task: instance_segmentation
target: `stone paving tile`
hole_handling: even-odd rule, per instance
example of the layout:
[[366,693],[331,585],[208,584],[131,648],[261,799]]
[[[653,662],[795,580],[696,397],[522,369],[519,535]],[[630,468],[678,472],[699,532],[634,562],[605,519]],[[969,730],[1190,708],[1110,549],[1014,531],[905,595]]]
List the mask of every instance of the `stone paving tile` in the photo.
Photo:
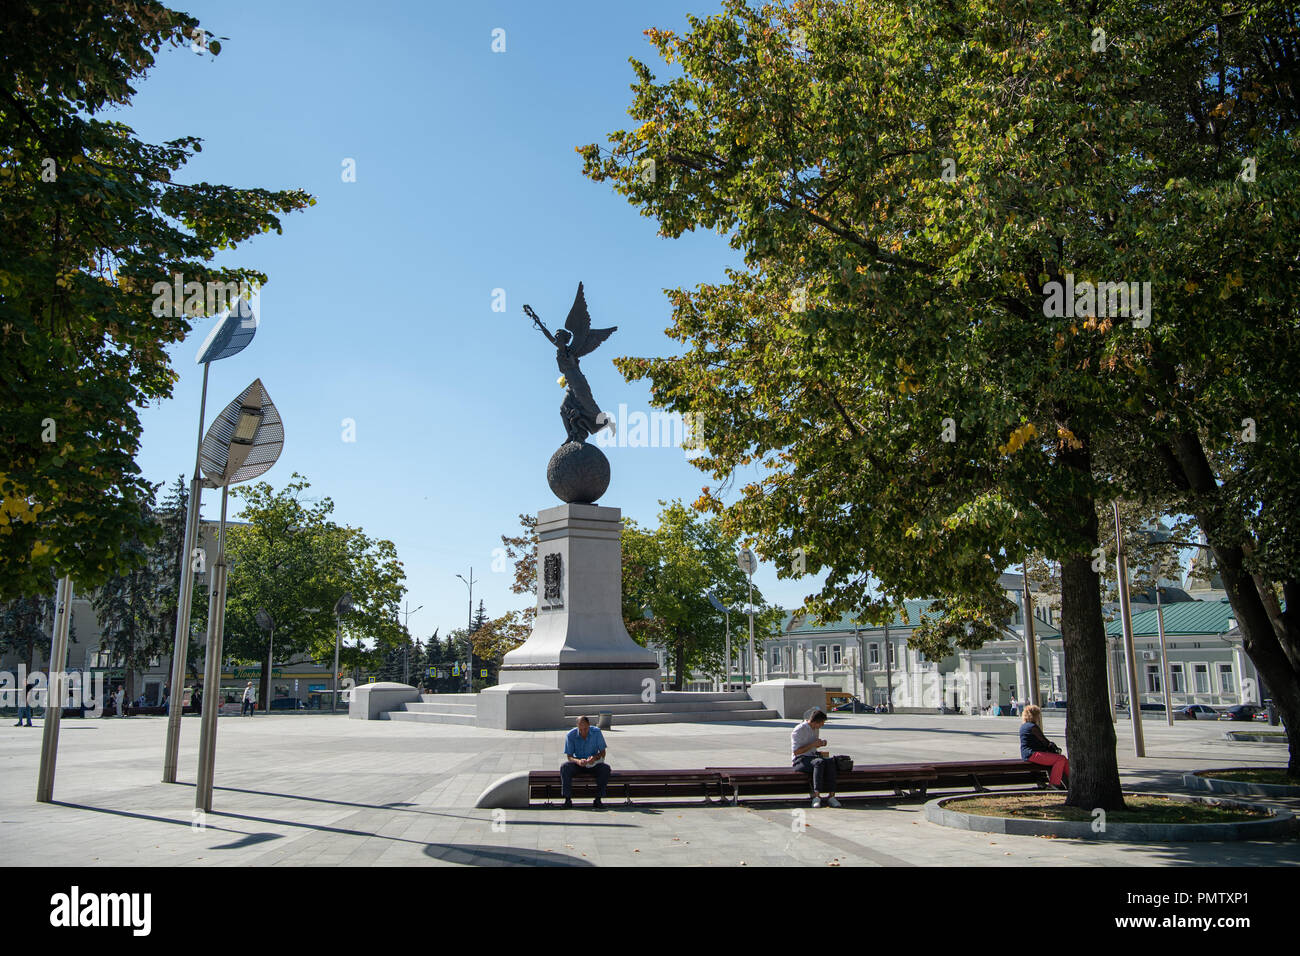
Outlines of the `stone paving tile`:
[[[938,827],[925,821],[921,803],[882,798],[815,810],[796,802],[760,801],[727,808],[696,803],[625,806],[614,799],[605,811],[554,806],[505,811],[505,830],[494,830],[492,812],[473,808],[479,792],[504,773],[561,765],[563,732],[519,734],[470,728],[288,714],[254,719],[223,718],[220,722],[214,810],[195,828],[193,808],[198,721],[183,721],[179,785],[160,784],[164,719],[64,721],[53,805],[34,803],[40,732],[0,726],[0,861],[58,865],[293,866],[519,865],[758,866],[1300,865],[1300,846],[1295,839],[1221,844],[1128,845],[990,835]],[[833,717],[824,733],[834,749],[864,762],[1015,756],[1016,720],[914,715],[845,715]],[[793,720],[755,723],[633,726],[609,731],[610,759],[614,767],[647,768],[784,764]],[[1127,724],[1118,725],[1120,765],[1127,787],[1160,791],[1179,788],[1183,771],[1218,766],[1278,764],[1286,753],[1276,746],[1228,742],[1217,722],[1146,723],[1148,758],[1132,758]],[[1048,735],[1062,736],[1062,717],[1047,716]],[[798,809],[807,827],[791,827]]]

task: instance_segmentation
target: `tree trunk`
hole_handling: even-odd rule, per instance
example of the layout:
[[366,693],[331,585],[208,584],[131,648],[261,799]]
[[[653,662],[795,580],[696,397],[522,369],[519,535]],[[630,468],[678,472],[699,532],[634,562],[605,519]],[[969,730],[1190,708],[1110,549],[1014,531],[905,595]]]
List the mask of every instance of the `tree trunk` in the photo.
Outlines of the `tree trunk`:
[[[1101,588],[1099,574],[1092,569],[1092,555],[1087,553],[1068,556],[1061,560],[1061,631],[1067,682],[1067,750],[1070,767],[1070,789],[1065,805],[1086,809],[1120,810],[1125,808],[1116,755],[1116,737],[1107,679],[1105,628],[1101,611]],[[1078,540],[1095,545],[1099,537],[1095,502],[1090,493],[1074,494],[1053,517]],[[1080,485],[1091,475],[1092,465],[1087,436],[1072,428],[1081,446],[1062,450],[1059,462],[1079,475]],[[1060,414],[1059,423],[1068,427],[1068,415]]]
[[673,690],[679,691],[683,690],[684,682],[685,653],[684,640],[679,637],[675,640],[674,647],[674,677]]
[[1101,614],[1101,594],[1098,574],[1092,570],[1090,555],[1064,559],[1061,564],[1062,580],[1061,630],[1067,681],[1067,751],[1070,764],[1070,789],[1066,804],[1091,811],[1097,808],[1116,810],[1125,808],[1116,757],[1116,738],[1107,683],[1105,630]]
[[1218,486],[1198,436],[1184,433],[1174,444],[1172,451],[1194,496],[1189,507],[1205,535],[1243,637],[1244,649],[1267,685],[1289,735],[1288,776],[1300,778],[1300,734],[1292,732],[1292,728],[1300,728],[1300,671],[1295,664],[1296,653],[1288,654],[1288,643],[1292,649],[1300,645],[1300,638],[1289,626],[1295,619],[1290,605],[1279,621],[1280,633],[1260,592],[1260,583],[1245,569],[1245,551],[1225,533],[1227,522],[1221,512],[1222,502]]

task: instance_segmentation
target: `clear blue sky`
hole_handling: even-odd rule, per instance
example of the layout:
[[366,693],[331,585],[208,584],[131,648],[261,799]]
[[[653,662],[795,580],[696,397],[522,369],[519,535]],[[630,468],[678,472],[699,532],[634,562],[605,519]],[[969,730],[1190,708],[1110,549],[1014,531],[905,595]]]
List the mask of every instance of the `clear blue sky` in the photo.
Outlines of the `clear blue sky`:
[[[219,57],[167,50],[129,108],[115,113],[149,143],[197,134],[205,148],[182,172],[181,181],[309,190],[318,205],[286,218],[283,233],[250,241],[227,258],[267,273],[258,336],[242,354],[211,366],[209,416],[260,376],[286,422],[285,453],[266,479],[279,488],[297,470],[336,503],[335,519],[395,542],[407,574],[413,634],[446,633],[467,619],[467,590],[454,575],[475,572],[475,595],[493,616],[526,603],[508,591],[511,575],[490,568],[501,534],[518,530],[517,514],[558,504],[545,482],[546,461],[563,440],[554,352],[521,313],[527,301],[553,329],[562,323],[580,278],[596,325],[618,325],[617,334],[583,364],[597,399],[604,409],[650,410],[646,384],[624,382],[611,363],[613,356],[671,354],[670,309],[662,290],[718,280],[739,258],[715,232],[668,240],[610,187],[583,178],[576,147],[630,124],[631,55],[666,73],[643,34],[645,28],[686,28],[685,14],[708,15],[717,7],[699,0],[636,3],[475,3],[223,0],[180,5],[225,42]],[[677,448],[606,448],[614,476],[603,503],[645,524],[655,521],[659,499],[694,499],[709,480]],[[193,361],[210,319],[172,354],[181,377],[171,400],[143,411],[142,470],[154,482],[191,471],[202,373]],[[793,607],[817,587],[812,580],[779,582],[767,566],[755,578],[769,599]],[[492,30],[505,29],[506,53],[492,53]],[[356,161],[356,182],[341,181],[343,159]],[[506,312],[491,309],[496,288],[506,290]],[[342,422],[355,419],[356,441],[344,442]],[[218,496],[209,491],[203,513],[215,518]]]

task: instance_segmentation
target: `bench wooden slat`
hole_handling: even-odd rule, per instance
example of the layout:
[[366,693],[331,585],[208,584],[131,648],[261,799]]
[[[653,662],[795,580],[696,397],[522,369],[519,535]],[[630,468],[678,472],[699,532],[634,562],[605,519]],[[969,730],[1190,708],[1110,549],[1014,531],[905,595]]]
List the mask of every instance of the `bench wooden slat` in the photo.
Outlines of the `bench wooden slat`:
[[[709,767],[702,770],[611,770],[607,792],[611,796],[633,797],[704,796],[707,801],[713,795],[726,799],[727,790],[737,802],[743,788],[750,796],[768,794],[807,794],[811,788],[811,775],[788,767]],[[837,773],[837,793],[889,789],[900,794],[904,788],[924,795],[930,787],[972,786],[982,791],[986,784],[1041,784],[1047,780],[1047,768],[1017,759],[859,765],[851,771]],[[548,800],[559,793],[563,779],[559,770],[529,772],[529,796]],[[573,793],[584,796],[596,793],[599,785],[593,776],[583,774],[573,778]]]

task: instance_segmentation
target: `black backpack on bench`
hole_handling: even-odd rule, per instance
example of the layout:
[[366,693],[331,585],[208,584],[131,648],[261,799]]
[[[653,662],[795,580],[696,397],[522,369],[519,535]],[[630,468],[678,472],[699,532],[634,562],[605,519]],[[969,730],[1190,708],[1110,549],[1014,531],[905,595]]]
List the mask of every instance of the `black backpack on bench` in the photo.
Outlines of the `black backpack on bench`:
[[833,758],[837,772],[850,772],[853,768],[853,762],[852,758],[846,755],[835,755]]

